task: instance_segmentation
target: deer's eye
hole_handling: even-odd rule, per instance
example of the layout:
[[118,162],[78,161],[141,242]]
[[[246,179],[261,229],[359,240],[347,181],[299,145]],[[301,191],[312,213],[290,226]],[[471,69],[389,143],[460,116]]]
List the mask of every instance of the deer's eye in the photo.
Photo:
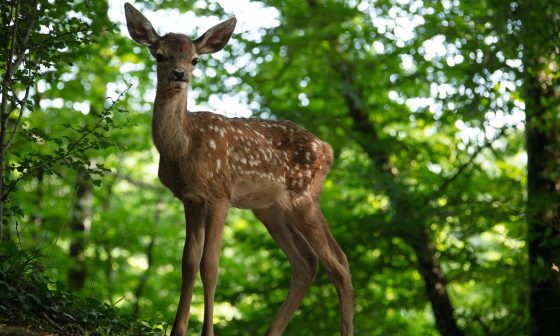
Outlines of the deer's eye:
[[164,58],[163,54],[158,53],[158,54],[155,55],[156,60],[157,62],[161,62],[165,59]]
[[195,59],[192,59],[191,63],[193,64],[191,65],[196,65],[197,64],[199,59],[198,58],[194,58]]

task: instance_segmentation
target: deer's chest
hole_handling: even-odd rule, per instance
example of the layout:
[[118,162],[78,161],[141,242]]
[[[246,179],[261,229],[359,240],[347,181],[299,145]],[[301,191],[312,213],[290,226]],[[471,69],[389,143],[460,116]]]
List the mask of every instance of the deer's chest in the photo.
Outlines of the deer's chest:
[[191,162],[178,161],[166,158],[162,156],[160,158],[158,174],[161,183],[169,189],[178,199],[193,198],[208,198],[208,181],[197,173],[201,171]]

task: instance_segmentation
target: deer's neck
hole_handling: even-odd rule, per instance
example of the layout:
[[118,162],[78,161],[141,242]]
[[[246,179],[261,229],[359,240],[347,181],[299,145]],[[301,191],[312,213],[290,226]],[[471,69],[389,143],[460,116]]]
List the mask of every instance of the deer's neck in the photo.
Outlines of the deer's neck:
[[158,87],[154,104],[154,114],[152,122],[152,134],[154,142],[160,154],[169,157],[178,157],[186,154],[189,146],[189,135],[186,128],[187,110],[187,90],[172,94],[166,92]]

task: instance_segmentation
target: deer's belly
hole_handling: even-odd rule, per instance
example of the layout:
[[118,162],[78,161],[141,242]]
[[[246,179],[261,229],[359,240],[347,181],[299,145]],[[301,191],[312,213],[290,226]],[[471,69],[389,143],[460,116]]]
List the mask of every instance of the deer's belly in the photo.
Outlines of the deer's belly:
[[234,183],[231,192],[231,205],[237,208],[250,209],[260,209],[269,207],[275,203],[280,202],[283,198],[287,197],[287,191],[282,183],[265,180],[256,179],[258,180],[239,180]]

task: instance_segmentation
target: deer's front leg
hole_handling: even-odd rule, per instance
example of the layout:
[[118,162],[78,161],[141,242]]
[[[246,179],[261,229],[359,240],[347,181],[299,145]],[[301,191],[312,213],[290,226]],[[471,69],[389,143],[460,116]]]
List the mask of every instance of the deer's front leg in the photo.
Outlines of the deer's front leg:
[[204,336],[214,336],[213,325],[213,307],[215,291],[218,277],[218,267],[223,228],[229,207],[229,202],[223,201],[212,205],[209,204],[206,219],[206,235],[201,266],[201,274],[204,290],[204,324],[202,334]]
[[203,251],[205,236],[205,215],[206,211],[204,203],[185,201],[184,203],[186,222],[186,236],[182,261],[182,283],[180,300],[171,334],[173,336],[184,336],[187,330],[189,313],[190,309],[195,281],[197,275],[200,268],[200,263]]

